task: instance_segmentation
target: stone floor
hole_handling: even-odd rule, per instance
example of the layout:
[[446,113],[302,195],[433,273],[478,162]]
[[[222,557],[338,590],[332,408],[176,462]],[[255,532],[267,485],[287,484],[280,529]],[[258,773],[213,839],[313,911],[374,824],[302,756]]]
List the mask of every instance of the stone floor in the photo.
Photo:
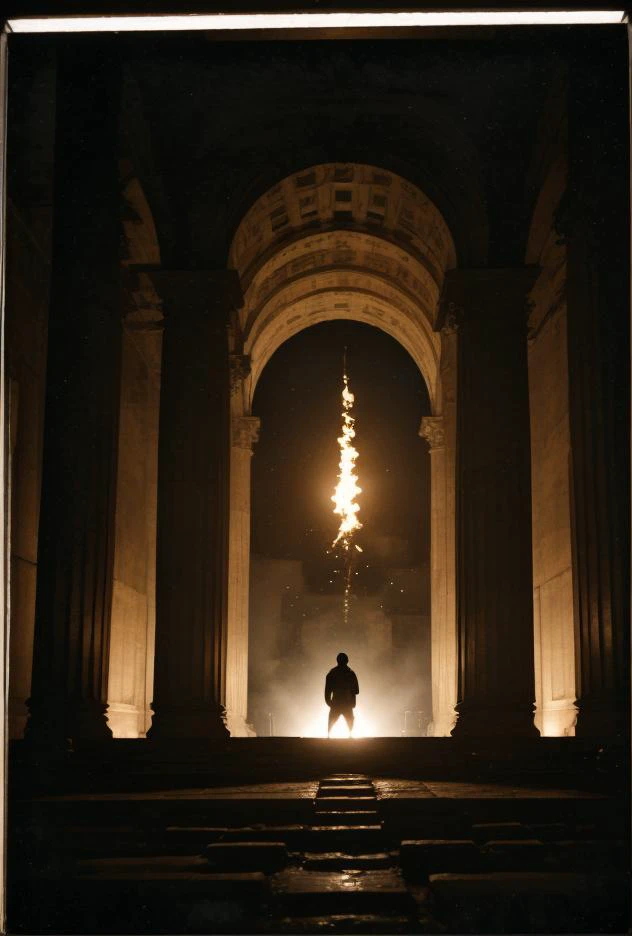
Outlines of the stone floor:
[[46,795],[14,801],[10,825],[9,930],[22,933],[565,933],[626,933],[629,928],[629,851],[625,806],[617,797],[584,790],[486,782],[428,781],[340,772],[312,780],[138,791]]

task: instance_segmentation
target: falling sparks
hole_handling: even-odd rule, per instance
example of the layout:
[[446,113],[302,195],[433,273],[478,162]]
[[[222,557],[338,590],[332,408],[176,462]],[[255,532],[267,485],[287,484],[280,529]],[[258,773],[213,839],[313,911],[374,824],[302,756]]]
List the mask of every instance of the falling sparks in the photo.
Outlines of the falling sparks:
[[342,404],[342,433],[337,439],[340,451],[338,483],[331,499],[334,503],[334,513],[341,517],[338,533],[332,544],[332,548],[340,544],[347,552],[351,547],[353,534],[362,527],[357,517],[360,508],[354,499],[361,493],[354,465],[359,454],[353,443],[356,434],[354,427],[355,420],[351,413],[354,402],[354,395],[350,392],[347,374],[343,373]]
[[338,441],[340,452],[338,483],[331,499],[334,504],[334,513],[341,517],[338,533],[332,544],[332,549],[340,545],[345,555],[344,623],[348,622],[350,592],[351,582],[351,547],[357,551],[362,553],[362,548],[353,542],[354,534],[363,526],[357,517],[360,508],[355,499],[363,490],[359,487],[355,464],[358,457],[358,452],[353,443],[356,434],[354,428],[355,418],[351,415],[355,398],[351,392],[345,365],[343,369],[342,410],[342,429]]

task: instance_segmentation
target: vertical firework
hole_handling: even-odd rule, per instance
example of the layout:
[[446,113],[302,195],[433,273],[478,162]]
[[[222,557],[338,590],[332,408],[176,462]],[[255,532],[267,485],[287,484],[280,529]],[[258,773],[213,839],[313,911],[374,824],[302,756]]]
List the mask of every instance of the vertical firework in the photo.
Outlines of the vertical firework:
[[355,398],[349,389],[349,382],[345,365],[343,369],[342,409],[342,427],[341,434],[337,439],[340,452],[338,482],[331,500],[334,504],[334,513],[341,517],[338,533],[332,544],[332,549],[340,545],[344,554],[345,569],[344,622],[348,622],[351,579],[351,547],[362,553],[361,548],[353,542],[354,535],[362,526],[357,516],[360,508],[355,498],[361,493],[355,466],[358,452],[353,443],[356,434],[354,427],[355,420],[352,413]]

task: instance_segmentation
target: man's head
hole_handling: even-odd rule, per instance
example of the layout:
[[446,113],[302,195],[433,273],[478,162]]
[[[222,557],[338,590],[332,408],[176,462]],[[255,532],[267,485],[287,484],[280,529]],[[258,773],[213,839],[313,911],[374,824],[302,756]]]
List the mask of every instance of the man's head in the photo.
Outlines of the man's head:
[[342,652],[337,655],[337,664],[343,666],[348,664],[348,659],[349,659],[346,653]]

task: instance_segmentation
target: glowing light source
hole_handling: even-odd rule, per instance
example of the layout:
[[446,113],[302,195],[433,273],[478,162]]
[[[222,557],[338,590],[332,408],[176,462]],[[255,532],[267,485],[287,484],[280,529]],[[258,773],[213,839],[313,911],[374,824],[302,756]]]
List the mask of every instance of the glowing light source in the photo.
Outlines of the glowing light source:
[[[346,552],[351,548],[353,534],[363,526],[357,516],[360,508],[355,499],[362,491],[358,484],[358,478],[355,471],[355,463],[359,453],[353,443],[355,437],[354,418],[351,414],[355,399],[354,395],[349,389],[348,377],[345,370],[343,374],[342,406],[342,431],[337,440],[340,448],[338,483],[331,499],[334,503],[334,513],[341,517],[338,533],[332,544],[332,549],[340,543]],[[360,547],[356,546],[357,551],[362,551]]]
[[353,536],[362,526],[357,516],[360,508],[355,499],[363,491],[359,486],[355,468],[358,452],[353,443],[355,436],[355,418],[351,415],[355,398],[349,387],[348,377],[346,371],[346,348],[343,367],[342,412],[342,429],[338,441],[340,452],[338,483],[331,499],[334,503],[334,513],[341,517],[338,533],[332,544],[332,549],[340,544],[345,554],[345,586],[343,608],[344,625],[347,625],[349,617],[349,605],[351,585],[351,558],[350,551],[352,544],[357,552],[362,552],[361,547],[353,543]]
[[[327,732],[328,708],[323,705],[320,713],[307,722],[306,727],[301,736],[306,737],[327,738]],[[364,715],[361,710],[356,710],[353,730],[351,735],[351,739],[375,737],[375,727]],[[334,726],[330,738],[335,739],[349,739],[348,727],[345,721],[341,716]]]

